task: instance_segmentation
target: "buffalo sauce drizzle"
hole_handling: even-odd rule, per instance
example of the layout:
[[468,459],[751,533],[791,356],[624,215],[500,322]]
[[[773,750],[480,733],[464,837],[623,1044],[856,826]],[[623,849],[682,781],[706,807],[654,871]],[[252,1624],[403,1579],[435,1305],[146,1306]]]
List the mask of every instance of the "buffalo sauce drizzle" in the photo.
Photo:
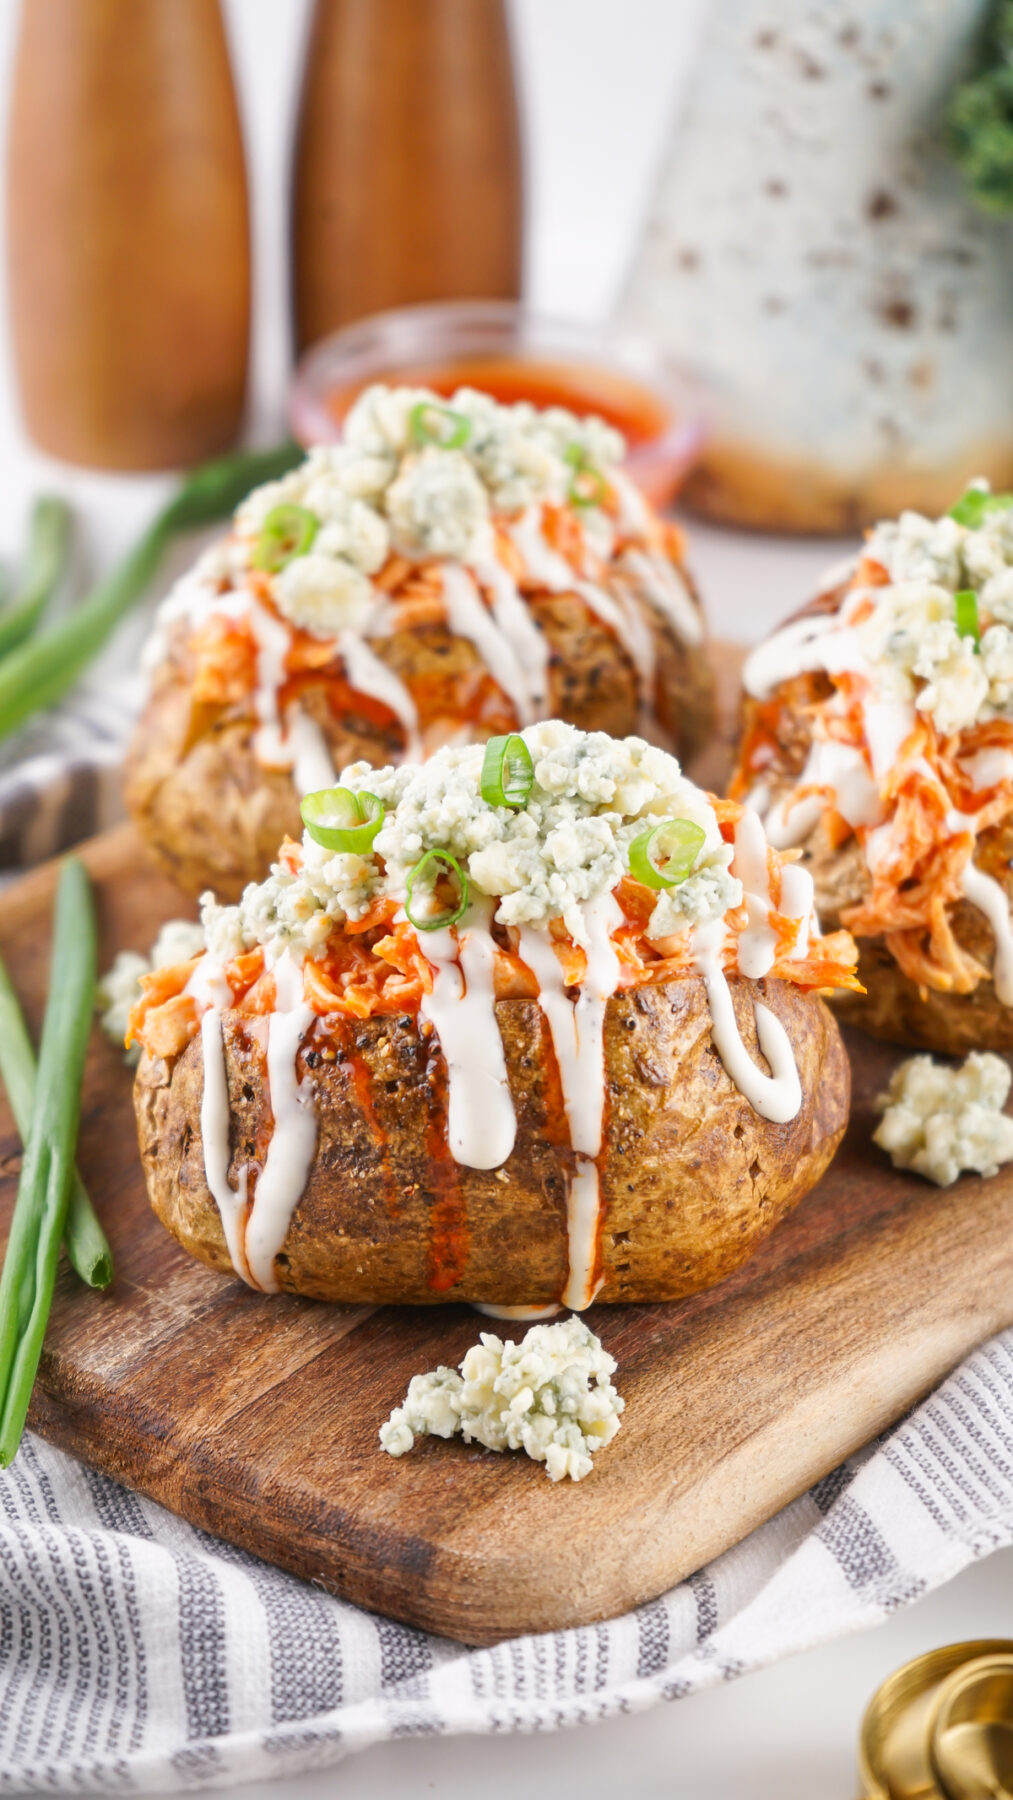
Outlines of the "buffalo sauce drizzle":
[[391,1161],[389,1139],[375,1104],[373,1076],[356,1042],[356,1027],[334,1017],[330,1022],[334,1035],[338,1061],[347,1079],[360,1114],[376,1149],[381,1183],[387,1212],[392,1219],[399,1217],[400,1201]]
[[427,1282],[432,1291],[442,1293],[453,1289],[463,1277],[470,1241],[467,1212],[461,1181],[461,1166],[454,1157],[450,1148],[448,1127],[449,1101],[449,1071],[435,1032],[430,1037],[430,1053],[426,1069],[428,1100],[426,1135],[427,1189],[431,1197],[427,1269]]

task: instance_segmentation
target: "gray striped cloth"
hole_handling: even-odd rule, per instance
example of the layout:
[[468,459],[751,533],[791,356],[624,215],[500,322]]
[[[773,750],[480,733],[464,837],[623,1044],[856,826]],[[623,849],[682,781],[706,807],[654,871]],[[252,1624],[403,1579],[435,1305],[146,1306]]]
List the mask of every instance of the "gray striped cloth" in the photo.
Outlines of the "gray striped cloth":
[[0,765],[0,882],[107,827],[122,817],[122,762],[126,743],[145,691],[138,675],[130,674],[76,693],[71,704],[47,714],[17,735]]
[[381,1739],[413,1735],[546,1730],[639,1710],[736,1676],[830,1637],[871,1626],[1013,1539],[1013,1331],[985,1345],[905,1420],[732,1550],[653,1603],[612,1622],[470,1650],[370,1615],[212,1539],[31,1437],[0,1483],[0,1792],[139,1792],[212,1787],[328,1765]]

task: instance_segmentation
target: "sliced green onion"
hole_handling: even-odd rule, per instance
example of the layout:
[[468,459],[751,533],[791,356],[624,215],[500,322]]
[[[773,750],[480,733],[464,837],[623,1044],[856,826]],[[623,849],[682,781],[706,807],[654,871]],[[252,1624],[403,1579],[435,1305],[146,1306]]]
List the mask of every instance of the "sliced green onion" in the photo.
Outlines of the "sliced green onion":
[[301,810],[303,822],[311,838],[322,847],[338,852],[368,854],[383,821],[385,810],[383,803],[373,794],[365,791],[357,792],[343,786],[312,792],[302,799]]
[[418,446],[433,445],[445,449],[457,449],[467,444],[472,434],[472,422],[466,415],[451,408],[434,402],[423,400],[413,406],[409,415],[409,428],[412,439]]
[[533,760],[526,744],[519,734],[493,736],[488,742],[485,751],[480,783],[481,798],[489,804],[520,808],[526,803],[534,778]]
[[[406,889],[405,912],[410,923],[419,931],[430,931],[454,925],[463,915],[469,902],[469,885],[467,877],[457,861],[450,853],[437,849],[429,849],[409,873]],[[429,893],[435,894],[436,884],[441,877],[451,878],[457,883],[458,897],[456,902],[435,913],[417,916],[413,910],[415,885],[421,875],[429,870]]]
[[992,494],[982,487],[967,487],[962,497],[949,509],[949,516],[969,529],[979,529],[988,514],[1013,509],[1013,494]]
[[578,506],[602,506],[608,494],[608,484],[603,474],[589,459],[585,450],[579,444],[571,444],[564,452],[564,458],[575,470],[568,491],[568,498],[571,504]]
[[629,847],[629,870],[634,879],[653,889],[665,889],[681,884],[690,874],[705,840],[705,832],[697,823],[684,818],[668,819],[637,837]]
[[960,636],[972,639],[976,648],[980,645],[980,624],[977,594],[971,589],[957,591],[954,598],[956,628]]
[[254,551],[252,561],[256,568],[267,573],[276,574],[295,558],[307,553],[314,542],[319,526],[318,518],[308,509],[293,503],[282,503],[272,508],[265,518]]

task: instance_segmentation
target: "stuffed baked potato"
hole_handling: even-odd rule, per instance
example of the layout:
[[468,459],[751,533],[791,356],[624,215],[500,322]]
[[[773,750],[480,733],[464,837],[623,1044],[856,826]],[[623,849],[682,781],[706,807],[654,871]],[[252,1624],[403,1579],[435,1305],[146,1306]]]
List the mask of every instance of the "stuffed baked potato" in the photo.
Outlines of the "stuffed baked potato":
[[127,802],[149,847],[181,886],[235,898],[249,880],[264,876],[283,836],[299,832],[299,795],[335,781],[335,769],[360,758],[379,766],[428,753],[444,742],[480,741],[551,714],[620,736],[636,730],[686,756],[702,743],[712,719],[712,682],[699,607],[683,566],[680,534],[655,516],[619,467],[622,440],[600,421],[500,404],[466,389],[447,406],[422,390],[371,389],[349,414],[342,446],[315,450],[294,474],[253,494],[237,513],[232,537],[202,559],[168,599],[147,657],[152,689],[127,761]]
[[143,1050],[134,1088],[141,1153],[153,1208],[188,1251],[264,1290],[283,1289],[330,1300],[423,1303],[464,1298],[493,1308],[675,1298],[715,1283],[746,1258],[827,1167],[847,1122],[850,1074],[836,1024],[816,990],[854,983],[851,939],[810,937],[811,882],[768,849],[756,816],[695,789],[664,751],[551,722],[488,746],[445,749],[420,766],[347,769],[342,787],[310,803],[303,843],[286,843],[270,877],[231,908],[204,901],[205,955],[147,977],[130,1028]]
[[877,1037],[957,1055],[973,1049],[1013,1050],[1013,505],[1013,496],[991,496],[983,486],[970,489],[949,514],[933,522],[913,513],[875,528],[854,570],[753,654],[745,667],[744,731],[732,793],[758,808],[773,844],[798,847],[814,881],[817,911],[825,929],[848,928],[857,942],[862,988],[835,996],[840,1011]]

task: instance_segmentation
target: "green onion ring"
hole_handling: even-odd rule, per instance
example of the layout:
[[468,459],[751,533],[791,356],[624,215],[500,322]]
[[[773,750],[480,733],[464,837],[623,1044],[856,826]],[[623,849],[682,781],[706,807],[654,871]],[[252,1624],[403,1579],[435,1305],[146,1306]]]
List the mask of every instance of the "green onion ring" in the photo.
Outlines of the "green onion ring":
[[[412,439],[418,445],[432,445],[444,449],[457,449],[466,445],[472,434],[472,421],[464,414],[432,401],[423,400],[413,406],[409,415],[409,428]],[[430,416],[435,415],[436,423]]]
[[1013,508],[1013,494],[992,494],[981,488],[969,487],[960,498],[949,510],[949,516],[969,529],[979,529],[988,514]]
[[659,890],[679,885],[688,878],[705,841],[705,832],[698,824],[686,818],[674,818],[665,821],[641,834],[630,845],[628,856],[630,874],[648,888]]
[[[468,878],[455,858],[448,852],[434,848],[427,851],[409,873],[407,881],[404,908],[407,918],[417,931],[431,931],[453,925],[463,916],[469,901],[469,887]],[[428,865],[433,865],[434,884],[440,873],[446,873],[455,877],[459,885],[459,898],[457,904],[437,914],[423,917],[416,917],[412,910],[414,884]]]
[[322,847],[338,852],[369,854],[385,814],[384,804],[374,795],[366,791],[356,792],[343,786],[311,792],[301,801],[301,817],[311,838]]
[[973,589],[958,590],[954,596],[955,618],[956,626],[959,636],[969,638],[973,641],[976,649],[980,647],[980,624],[977,594]]
[[564,458],[575,470],[568,491],[568,501],[575,506],[602,506],[608,494],[608,484],[602,472],[588,459],[586,451],[579,444],[571,444],[564,452]]
[[306,554],[312,545],[319,527],[319,520],[310,510],[293,503],[280,503],[266,515],[254,549],[252,561],[257,569],[270,574],[277,573],[296,557]]
[[525,805],[534,780],[533,760],[524,739],[518,733],[491,737],[486,746],[480,781],[481,798],[489,805],[520,808]]

